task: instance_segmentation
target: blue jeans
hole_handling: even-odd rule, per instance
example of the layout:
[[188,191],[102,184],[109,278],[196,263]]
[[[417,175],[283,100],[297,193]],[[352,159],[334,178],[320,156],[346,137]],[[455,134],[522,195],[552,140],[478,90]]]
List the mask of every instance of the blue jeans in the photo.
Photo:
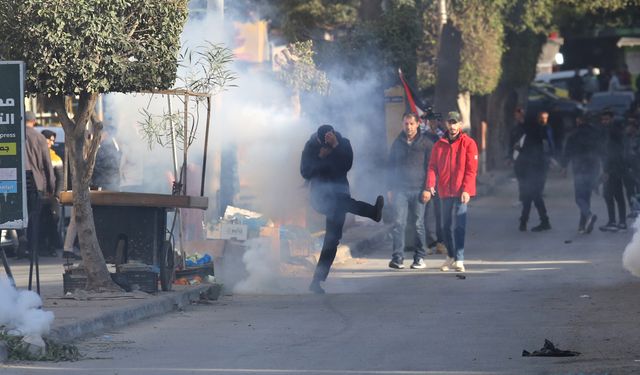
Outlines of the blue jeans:
[[393,202],[396,212],[392,233],[393,239],[393,249],[392,260],[400,264],[404,259],[405,237],[405,230],[408,219],[415,223],[416,233],[416,239],[414,261],[424,258],[426,254],[425,247],[427,246],[425,237],[426,237],[424,222],[424,214],[425,206],[420,200],[421,191],[401,191],[397,192],[393,192]]
[[448,252],[448,256],[457,261],[464,261],[464,246],[466,227],[467,204],[462,204],[459,197],[454,198],[441,198],[441,203],[443,219],[443,231],[444,239]]

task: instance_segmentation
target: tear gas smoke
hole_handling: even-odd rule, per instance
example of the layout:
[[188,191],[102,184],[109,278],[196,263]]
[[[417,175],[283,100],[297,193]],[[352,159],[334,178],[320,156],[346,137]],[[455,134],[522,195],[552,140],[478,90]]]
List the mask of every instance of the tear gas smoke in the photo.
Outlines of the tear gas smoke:
[[623,254],[623,267],[630,272],[635,276],[640,277],[640,220],[635,220],[633,226],[634,230],[634,234],[632,238],[630,243],[627,245]]
[[[260,212],[277,223],[295,222],[295,218],[303,217],[308,206],[306,190],[299,172],[300,155],[305,142],[321,123],[330,123],[344,136],[350,139],[354,150],[354,165],[349,177],[352,184],[352,194],[358,199],[372,202],[377,194],[383,194],[384,162],[387,153],[385,139],[373,130],[379,124],[384,103],[381,85],[374,75],[356,82],[342,80],[340,72],[330,73],[331,91],[328,97],[309,99],[304,102],[302,116],[295,115],[291,109],[291,90],[273,77],[267,64],[260,67],[238,64],[232,67],[239,79],[233,83],[238,86],[229,89],[214,99],[208,157],[205,195],[210,198],[210,217],[216,220],[219,215],[221,152],[231,144],[237,149],[236,169],[239,191],[233,205]],[[151,151],[142,139],[138,123],[142,117],[141,108],[160,114],[167,105],[167,98],[163,96],[108,94],[106,111],[113,119],[118,129],[117,139],[123,152],[123,191],[136,191],[169,193],[172,158],[170,149],[156,146]],[[236,291],[253,292],[287,288],[279,277],[277,262],[264,262],[265,246],[259,241],[252,241],[243,259],[250,276],[236,287]],[[181,38],[192,46],[202,45],[206,42],[218,43],[235,38],[231,19],[210,14],[202,20],[189,20]],[[196,143],[189,148],[189,161],[200,165],[204,148],[204,134],[206,114],[200,113],[200,122]],[[174,98],[174,114],[183,105]],[[182,165],[182,151],[178,151],[178,165]]]
[[55,318],[53,312],[41,310],[42,305],[42,301],[39,295],[32,291],[16,290],[5,276],[0,276],[0,327],[3,327],[10,334],[20,336],[41,336],[49,332],[51,324]]

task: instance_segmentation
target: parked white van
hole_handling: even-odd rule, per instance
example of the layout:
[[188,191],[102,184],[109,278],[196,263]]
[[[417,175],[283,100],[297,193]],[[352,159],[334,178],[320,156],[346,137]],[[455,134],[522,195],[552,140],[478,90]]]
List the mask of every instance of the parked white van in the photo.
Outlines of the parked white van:
[[[539,73],[535,78],[534,82],[543,82],[551,84],[555,86],[563,89],[568,90],[568,82],[573,78],[575,74],[575,70],[564,70],[566,71],[561,71],[549,73]],[[581,77],[587,74],[588,69],[580,69],[579,73]],[[597,68],[593,68],[593,74],[596,76],[600,74],[600,70]]]

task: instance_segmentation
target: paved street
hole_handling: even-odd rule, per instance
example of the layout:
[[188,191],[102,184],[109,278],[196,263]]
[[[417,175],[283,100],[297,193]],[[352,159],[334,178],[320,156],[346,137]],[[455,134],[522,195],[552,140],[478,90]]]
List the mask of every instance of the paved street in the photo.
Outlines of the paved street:
[[[437,270],[443,256],[429,256],[426,270],[391,270],[386,267],[390,254],[390,242],[382,243],[367,258],[353,260],[334,268],[326,285],[327,295],[311,295],[306,292],[308,275],[291,278],[282,294],[225,296],[213,303],[189,306],[185,310],[78,343],[86,358],[76,363],[20,363],[1,370],[3,374],[309,374],[640,374],[640,339],[637,333],[640,310],[640,281],[621,268],[621,255],[632,233],[603,233],[596,230],[589,236],[576,234],[577,214],[569,179],[552,179],[546,191],[553,230],[544,233],[518,232],[515,181],[503,185],[496,195],[475,200],[470,208],[466,254],[466,280]],[[561,349],[579,351],[582,355],[571,358],[522,358],[522,350],[534,351],[542,347],[546,337]],[[605,223],[603,198],[596,196],[594,202],[600,225]]]

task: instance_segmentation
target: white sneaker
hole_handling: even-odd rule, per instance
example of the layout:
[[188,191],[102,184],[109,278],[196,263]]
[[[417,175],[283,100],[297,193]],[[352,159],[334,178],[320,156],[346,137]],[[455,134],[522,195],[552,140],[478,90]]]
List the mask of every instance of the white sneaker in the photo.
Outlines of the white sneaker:
[[465,272],[465,268],[463,262],[464,261],[455,261],[452,265],[452,269],[453,267],[455,271],[460,272]]
[[452,267],[455,261],[454,262],[454,258],[448,257],[447,257],[445,261],[440,268],[441,271],[445,272],[450,270],[450,267]]
[[426,265],[423,259],[417,259],[419,260],[412,262],[414,263],[410,266],[411,268],[412,269],[422,269],[426,268]]

